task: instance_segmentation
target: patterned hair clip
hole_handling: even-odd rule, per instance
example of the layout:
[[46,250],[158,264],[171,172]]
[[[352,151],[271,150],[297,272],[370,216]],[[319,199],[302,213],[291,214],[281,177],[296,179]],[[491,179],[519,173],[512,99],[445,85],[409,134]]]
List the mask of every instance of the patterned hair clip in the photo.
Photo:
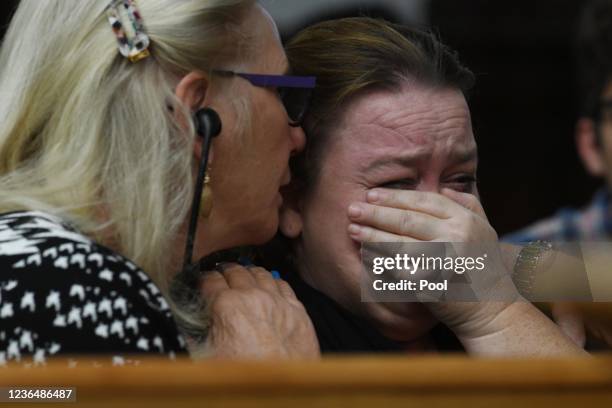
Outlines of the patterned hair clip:
[[105,11],[107,15],[113,31],[118,41],[120,53],[134,63],[139,61],[149,56],[149,50],[150,40],[145,31],[142,18],[134,0],[112,0]]

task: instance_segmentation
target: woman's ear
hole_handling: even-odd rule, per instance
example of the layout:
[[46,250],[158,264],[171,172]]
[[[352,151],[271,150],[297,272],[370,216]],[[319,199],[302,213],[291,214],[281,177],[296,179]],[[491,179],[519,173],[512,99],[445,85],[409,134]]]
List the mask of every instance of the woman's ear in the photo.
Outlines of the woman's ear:
[[[176,118],[184,128],[188,128],[187,120],[193,120],[192,114],[201,108],[208,105],[207,97],[207,93],[209,89],[209,81],[207,76],[200,72],[192,71],[183,77],[176,86],[175,93],[176,98],[192,113],[187,119],[181,115]],[[196,137],[194,144],[194,155],[197,163],[201,160],[202,144],[202,138]],[[214,153],[212,147],[209,157],[209,163],[213,163],[213,157]]]
[[179,82],[175,90],[175,95],[180,102],[186,107],[192,111],[195,111],[203,106],[207,93],[209,82],[205,74],[193,71],[183,77]]
[[592,119],[586,118],[580,118],[576,127],[576,143],[578,153],[586,169],[592,176],[599,177],[605,175],[605,164],[602,155],[601,149],[598,145],[596,138],[596,125]]
[[283,204],[280,209],[279,228],[282,234],[288,238],[295,239],[301,235],[303,227],[303,220],[297,192],[291,186],[283,190]]

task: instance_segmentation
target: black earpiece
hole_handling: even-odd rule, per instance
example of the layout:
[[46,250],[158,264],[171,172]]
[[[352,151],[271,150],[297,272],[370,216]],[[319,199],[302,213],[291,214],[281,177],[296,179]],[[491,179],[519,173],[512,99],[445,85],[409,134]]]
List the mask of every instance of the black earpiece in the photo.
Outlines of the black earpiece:
[[194,125],[197,132],[201,137],[206,138],[212,138],[220,134],[222,128],[222,124],[219,116],[216,111],[211,108],[202,108],[195,112],[193,120],[194,120]]
[[195,128],[198,134],[202,139],[202,147],[198,173],[194,191],[189,227],[187,238],[183,269],[185,273],[192,273],[198,269],[199,264],[192,261],[194,243],[198,225],[198,218],[200,206],[208,164],[210,151],[213,138],[219,135],[222,129],[222,124],[219,116],[216,111],[210,108],[202,108],[194,113],[193,118]]

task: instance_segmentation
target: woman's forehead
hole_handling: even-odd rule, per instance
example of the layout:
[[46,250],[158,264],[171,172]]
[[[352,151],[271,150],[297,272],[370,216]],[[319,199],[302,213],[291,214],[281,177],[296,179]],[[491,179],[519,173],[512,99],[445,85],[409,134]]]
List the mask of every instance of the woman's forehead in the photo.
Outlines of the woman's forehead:
[[285,73],[288,69],[288,62],[283,48],[278,30],[275,23],[268,12],[260,4],[255,4],[248,17],[245,22],[246,26],[250,27],[255,36],[254,40],[255,54],[256,57],[250,61],[250,69],[261,73],[280,74]]
[[451,88],[434,88],[422,86],[403,87],[397,91],[375,91],[366,93],[348,104],[343,115],[345,121],[361,124],[378,124],[386,126],[403,126],[424,120],[436,120],[443,121],[450,117],[459,116],[469,119],[469,109],[463,95],[460,90]]
[[469,110],[463,96],[459,91],[447,90],[421,92],[420,94],[374,93],[361,98],[347,108],[340,126],[333,132],[332,138],[339,142],[339,148],[351,151],[361,151],[366,155],[371,151],[400,150],[417,150],[421,152],[434,149],[455,150],[455,147],[469,150],[475,148]]

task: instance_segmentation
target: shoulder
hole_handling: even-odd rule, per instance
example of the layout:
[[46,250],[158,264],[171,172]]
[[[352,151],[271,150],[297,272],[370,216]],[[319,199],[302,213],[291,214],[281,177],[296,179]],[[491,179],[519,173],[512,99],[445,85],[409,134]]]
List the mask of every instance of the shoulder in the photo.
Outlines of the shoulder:
[[4,326],[0,329],[0,361],[18,359],[24,354],[46,356],[62,353],[76,354],[87,353],[103,354],[110,353],[132,354],[146,352],[175,354],[184,350],[184,345],[166,301],[157,287],[146,274],[131,261],[107,248],[97,244],[58,218],[39,212],[0,214],[0,318]]
[[91,240],[74,229],[57,217],[41,212],[25,211],[0,214],[0,256],[13,257],[22,257],[38,253],[49,247],[54,247],[64,243],[69,243],[87,246],[92,244]]
[[102,281],[112,282],[116,279],[124,280],[129,288],[134,283],[144,283],[146,287],[152,281],[136,265],[121,255],[93,241],[64,221],[52,215],[40,212],[19,212],[0,215],[0,263],[5,271],[12,271],[22,276],[32,272],[53,271],[59,274],[54,277],[60,279],[64,274],[72,277],[75,272]]
[[502,241],[512,243],[521,244],[540,240],[551,241],[564,240],[567,233],[567,213],[559,213],[553,216],[536,222],[515,232],[508,234],[502,237]]
[[521,243],[530,242],[538,240],[557,241],[589,240],[596,239],[606,239],[612,230],[609,226],[610,222],[609,207],[609,192],[602,190],[595,194],[590,204],[581,209],[568,208],[568,207],[560,209],[551,217],[538,221],[533,224],[513,233],[507,235],[503,237],[503,241],[514,243]]

